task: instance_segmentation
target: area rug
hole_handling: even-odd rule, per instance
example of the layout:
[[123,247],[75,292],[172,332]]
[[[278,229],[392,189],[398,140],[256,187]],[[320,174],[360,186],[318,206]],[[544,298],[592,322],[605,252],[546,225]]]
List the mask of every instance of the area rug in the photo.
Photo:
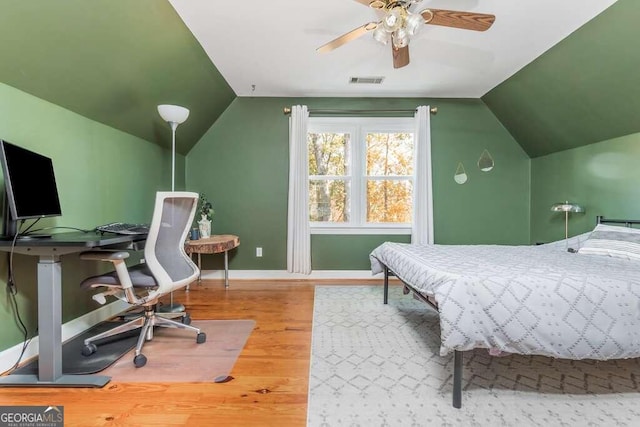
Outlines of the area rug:
[[389,305],[383,305],[383,286],[317,286],[315,292],[307,426],[612,426],[635,426],[640,418],[640,364],[637,359],[610,361],[570,361],[537,356],[514,355],[495,357],[480,349],[464,353],[462,409],[452,408],[452,389],[453,355],[439,357],[440,335],[437,313],[410,295],[403,295],[401,286],[390,286]]
[[112,382],[224,382],[230,379],[232,369],[255,325],[255,320],[193,320],[192,325],[198,327],[207,335],[206,342],[197,345],[194,332],[170,328],[155,328],[153,340],[145,343],[142,353],[147,357],[146,365],[137,369],[132,362],[136,351],[134,349],[99,374],[112,377]]

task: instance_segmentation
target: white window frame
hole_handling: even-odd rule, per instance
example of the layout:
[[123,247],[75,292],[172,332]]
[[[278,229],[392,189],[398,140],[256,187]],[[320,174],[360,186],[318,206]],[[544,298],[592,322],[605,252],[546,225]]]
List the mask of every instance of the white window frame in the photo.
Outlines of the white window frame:
[[[308,123],[308,133],[315,133],[331,132],[336,133],[347,133],[351,135],[350,153],[345,153],[347,159],[352,159],[348,168],[349,176],[323,176],[323,179],[334,179],[345,180],[351,183],[350,204],[350,223],[310,222],[310,234],[387,234],[391,235],[400,234],[411,234],[412,223],[393,224],[385,223],[366,223],[366,185],[367,179],[365,175],[366,163],[366,150],[365,137],[367,133],[384,133],[401,132],[414,134],[414,145],[415,143],[415,122],[413,118],[400,117],[396,118],[331,117],[310,117]],[[392,180],[406,180],[407,178],[383,177],[379,179]],[[415,165],[414,174],[408,179],[415,184]],[[309,180],[315,179],[315,175],[309,175]]]

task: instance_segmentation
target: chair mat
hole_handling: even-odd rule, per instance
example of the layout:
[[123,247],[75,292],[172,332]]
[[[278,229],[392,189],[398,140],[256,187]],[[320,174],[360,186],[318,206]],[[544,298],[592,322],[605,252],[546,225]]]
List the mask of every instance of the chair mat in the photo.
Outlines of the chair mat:
[[[83,333],[63,343],[62,350],[62,370],[63,374],[81,375],[82,374],[93,374],[101,371],[107,368],[132,349],[135,348],[140,329],[125,332],[113,337],[98,341],[98,348],[96,352],[89,356],[82,356],[82,349],[84,345],[84,340],[92,336],[115,327],[124,321],[106,321],[96,325]],[[34,360],[11,373],[13,374],[38,374],[38,359]]]

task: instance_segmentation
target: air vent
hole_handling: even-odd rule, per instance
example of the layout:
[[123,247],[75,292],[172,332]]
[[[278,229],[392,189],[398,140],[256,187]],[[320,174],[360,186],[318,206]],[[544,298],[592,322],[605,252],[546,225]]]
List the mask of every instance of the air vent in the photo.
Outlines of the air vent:
[[384,77],[351,77],[350,80],[350,84],[380,84],[384,81]]

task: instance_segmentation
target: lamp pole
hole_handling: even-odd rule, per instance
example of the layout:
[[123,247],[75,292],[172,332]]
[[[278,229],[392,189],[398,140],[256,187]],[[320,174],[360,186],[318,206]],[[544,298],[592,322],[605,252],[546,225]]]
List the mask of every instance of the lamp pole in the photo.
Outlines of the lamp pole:
[[176,149],[175,142],[176,130],[178,126],[178,122],[169,122],[172,132],[172,184],[171,188],[172,192],[175,191],[175,165]]
[[[164,104],[162,105],[158,105],[157,110],[160,115],[170,126],[172,133],[172,142],[171,187],[171,191],[175,192],[175,172],[176,150],[176,132],[178,125],[186,121],[190,113],[188,109],[180,106],[174,105]],[[158,311],[165,312],[176,313],[185,311],[184,305],[180,304],[174,304],[173,297],[173,291],[170,294],[170,305],[160,307]]]

